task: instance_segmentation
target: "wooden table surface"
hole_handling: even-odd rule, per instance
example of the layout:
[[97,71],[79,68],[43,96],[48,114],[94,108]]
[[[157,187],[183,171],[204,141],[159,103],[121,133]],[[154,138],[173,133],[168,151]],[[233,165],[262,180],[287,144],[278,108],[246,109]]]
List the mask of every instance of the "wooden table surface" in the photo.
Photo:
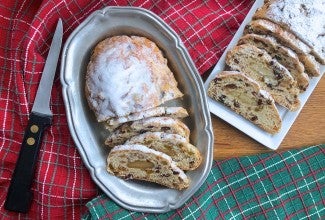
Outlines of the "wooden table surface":
[[[323,77],[318,84],[287,134],[277,151],[283,151],[318,144],[325,143],[325,77]],[[214,159],[225,159],[240,156],[252,155],[274,151],[264,146],[242,132],[211,113],[212,124],[214,132]]]

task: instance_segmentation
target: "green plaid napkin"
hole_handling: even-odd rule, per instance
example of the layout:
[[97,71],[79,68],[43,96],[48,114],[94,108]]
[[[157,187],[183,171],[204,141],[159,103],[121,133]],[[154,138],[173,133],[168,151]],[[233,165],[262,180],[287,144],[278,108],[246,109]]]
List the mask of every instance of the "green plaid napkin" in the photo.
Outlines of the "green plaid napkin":
[[215,161],[207,179],[200,189],[179,209],[162,214],[155,214],[134,212],[124,209],[116,204],[105,195],[101,195],[87,203],[88,213],[84,215],[84,219],[301,219],[325,219],[325,145],[323,144],[297,150],[292,150],[281,153],[275,152],[253,156],[249,156],[219,161]]

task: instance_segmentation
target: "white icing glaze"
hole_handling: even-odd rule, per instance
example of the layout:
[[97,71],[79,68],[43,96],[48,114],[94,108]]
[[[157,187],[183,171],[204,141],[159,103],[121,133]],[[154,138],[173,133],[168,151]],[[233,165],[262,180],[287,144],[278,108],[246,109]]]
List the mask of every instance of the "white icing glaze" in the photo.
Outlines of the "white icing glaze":
[[157,156],[161,157],[167,160],[171,167],[173,171],[175,171],[179,173],[178,175],[183,179],[187,179],[187,177],[183,171],[179,168],[178,168],[176,164],[172,159],[171,157],[166,154],[149,148],[143,145],[137,144],[133,144],[131,145],[118,145],[114,147],[111,151],[111,152],[124,151],[138,151],[142,152],[146,154],[153,154]]

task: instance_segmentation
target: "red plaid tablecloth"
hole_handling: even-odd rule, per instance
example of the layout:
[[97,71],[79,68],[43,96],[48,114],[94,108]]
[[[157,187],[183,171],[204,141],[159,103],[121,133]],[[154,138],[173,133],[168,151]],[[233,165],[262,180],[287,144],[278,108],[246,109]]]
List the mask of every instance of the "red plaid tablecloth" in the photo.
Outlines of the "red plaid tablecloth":
[[57,20],[62,17],[64,28],[64,42],[72,31],[90,14],[96,10],[104,7],[113,5],[142,7],[150,10],[157,14],[165,21],[179,34],[201,74],[207,70],[215,64],[241,23],[253,3],[253,0],[209,1],[183,1],[171,0],[167,1],[155,0],[114,1],[58,0],[29,0],[2,0],[0,6],[0,118],[0,217],[4,219],[17,217],[31,219],[79,219],[86,210],[85,204],[92,199],[99,193],[80,157],[69,132],[62,97],[58,71],[55,79],[51,99],[51,109],[54,114],[52,126],[45,132],[41,148],[34,182],[32,186],[34,197],[30,212],[26,214],[18,214],[4,210],[4,203],[11,178],[19,152],[24,130],[27,124],[44,64]]

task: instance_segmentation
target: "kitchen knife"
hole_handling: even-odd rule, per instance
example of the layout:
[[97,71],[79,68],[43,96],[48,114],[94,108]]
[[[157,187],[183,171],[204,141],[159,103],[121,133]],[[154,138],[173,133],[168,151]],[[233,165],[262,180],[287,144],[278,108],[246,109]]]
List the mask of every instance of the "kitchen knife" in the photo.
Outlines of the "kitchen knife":
[[44,130],[51,125],[53,115],[50,109],[50,99],[52,87],[62,43],[63,29],[62,20],[59,18],[52,41],[39,86],[36,95],[32,111],[29,117],[28,125],[25,131],[24,136],[19,155],[9,188],[5,204],[5,209],[12,211],[20,212],[24,213],[28,212],[32,199],[32,194],[31,187],[33,180],[40,146]]

